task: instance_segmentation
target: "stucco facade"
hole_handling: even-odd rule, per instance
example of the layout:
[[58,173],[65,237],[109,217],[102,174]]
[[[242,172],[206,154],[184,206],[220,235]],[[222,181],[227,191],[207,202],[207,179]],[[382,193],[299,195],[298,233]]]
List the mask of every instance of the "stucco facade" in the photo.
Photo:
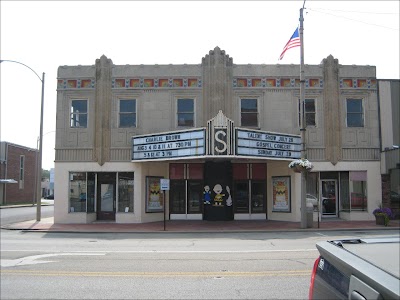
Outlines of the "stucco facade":
[[[289,152],[266,150],[270,145],[257,142],[253,154],[238,154],[239,131],[246,130],[259,136],[293,137],[296,141],[300,135],[300,110],[299,65],[236,65],[224,51],[217,47],[200,60],[199,65],[115,65],[104,55],[91,66],[59,66],[58,73],[55,178],[56,194],[55,223],[86,223],[108,218],[120,223],[135,223],[157,221],[168,219],[217,219],[222,207],[208,208],[204,188],[209,185],[217,186],[213,173],[221,177],[223,190],[224,219],[264,219],[288,221],[300,221],[301,175],[288,168],[288,163],[299,155],[297,145],[282,144]],[[315,167],[307,176],[307,193],[316,199],[314,218],[337,218],[355,220],[366,220],[374,218],[371,213],[382,200],[380,161],[380,137],[376,71],[374,66],[344,66],[330,55],[318,65],[305,65],[307,126],[305,132],[306,154]],[[132,138],[155,136],[151,143],[154,147],[168,147],[168,143],[157,143],[175,132],[183,136],[197,129],[205,130],[204,154],[186,157],[180,155],[162,158],[156,156],[171,153],[153,151],[154,156],[139,160],[133,154],[137,149],[132,144]],[[148,187],[152,177],[171,179],[170,191],[166,191],[159,210],[152,211]],[[231,148],[222,153],[214,153],[212,149],[223,144]],[[218,142],[216,130],[224,130],[222,137],[231,139]],[[277,185],[284,184],[283,196],[277,194]],[[108,207],[105,199],[111,194],[112,205]],[[331,202],[331,207],[326,211],[325,202]],[[103,204],[108,213],[101,214]],[[219,173],[221,168],[226,168],[226,173]],[[123,196],[125,205],[119,205]],[[78,206],[78,194],[82,195]]]

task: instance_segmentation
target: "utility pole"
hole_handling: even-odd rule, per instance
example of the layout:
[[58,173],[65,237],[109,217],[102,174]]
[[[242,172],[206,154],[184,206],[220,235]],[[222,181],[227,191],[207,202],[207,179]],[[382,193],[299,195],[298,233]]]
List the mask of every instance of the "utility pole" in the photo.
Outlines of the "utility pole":
[[[304,54],[303,31],[303,23],[304,19],[303,17],[303,13],[305,2],[304,0],[303,6],[300,10],[300,19],[299,17],[300,25],[299,33],[300,37],[300,100],[301,106],[301,129],[300,127],[301,135],[301,158],[306,158],[306,148],[305,133],[306,129],[305,110],[305,88],[304,65]],[[307,228],[307,218],[306,195],[306,181],[307,171],[303,170],[301,174],[301,228],[303,229]]]

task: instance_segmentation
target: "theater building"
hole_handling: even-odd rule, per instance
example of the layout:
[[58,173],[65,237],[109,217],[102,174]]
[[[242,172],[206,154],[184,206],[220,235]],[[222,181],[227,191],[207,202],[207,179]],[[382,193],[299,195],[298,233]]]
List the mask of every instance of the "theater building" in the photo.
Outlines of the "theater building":
[[[301,115],[299,65],[236,65],[224,51],[217,47],[202,58],[200,64],[162,65],[114,65],[111,59],[103,56],[90,66],[60,66],[58,70],[55,178],[55,223],[89,223],[102,220],[112,220],[118,223],[138,223],[160,221],[164,219],[187,220],[277,220],[298,223],[301,219],[301,174],[287,167],[292,160],[301,157],[302,141],[300,127]],[[315,167],[306,176],[307,202],[315,206],[314,219],[336,218],[348,220],[373,220],[372,212],[382,200],[380,164],[380,141],[376,70],[373,66],[342,65],[330,55],[318,65],[305,65],[305,139],[306,155]]]

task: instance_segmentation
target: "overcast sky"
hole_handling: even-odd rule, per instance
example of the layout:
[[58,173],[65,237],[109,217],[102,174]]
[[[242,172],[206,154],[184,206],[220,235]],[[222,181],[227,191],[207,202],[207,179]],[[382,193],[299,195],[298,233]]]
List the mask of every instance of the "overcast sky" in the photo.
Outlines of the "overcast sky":
[[[104,54],[116,64],[200,64],[203,57],[217,46],[233,59],[233,64],[300,64],[299,47],[289,50],[282,61],[278,61],[280,53],[299,23],[299,11],[304,1],[104,1],[1,1],[1,59],[18,61],[27,65],[41,77],[45,73],[43,148],[43,169],[54,168],[55,129],[56,125],[56,88],[58,67],[64,65],[94,65],[96,59]],[[318,64],[331,54],[343,65],[376,65],[377,79],[399,79],[399,1],[306,1],[304,17],[304,64]],[[40,79],[27,68],[16,63],[2,62],[1,67],[1,133],[0,140],[36,148],[39,134],[41,87]]]

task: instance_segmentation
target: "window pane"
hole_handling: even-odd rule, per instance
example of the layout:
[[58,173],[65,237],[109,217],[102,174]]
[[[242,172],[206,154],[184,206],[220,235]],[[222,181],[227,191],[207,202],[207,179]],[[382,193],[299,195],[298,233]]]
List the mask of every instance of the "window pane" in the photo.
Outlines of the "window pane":
[[128,127],[136,127],[136,114],[132,113],[123,113],[125,114],[120,114],[120,123],[119,127],[121,128]]
[[188,213],[201,213],[201,210],[202,206],[201,206],[203,195],[203,185],[201,181],[188,181]]
[[178,99],[178,112],[193,112],[194,110],[194,103],[193,99]]
[[349,172],[340,172],[340,189],[339,187],[340,193],[340,200],[341,210],[346,211],[350,211],[350,201],[349,194],[350,196],[349,187]]
[[69,211],[72,213],[73,212],[86,212],[86,201],[87,197],[86,182],[86,173],[72,173],[71,171],[70,176],[70,190],[69,197],[70,207]]
[[194,113],[179,113],[178,116],[178,126],[192,126],[194,125],[193,114]]
[[171,180],[170,183],[170,209],[171,213],[176,214],[185,214],[185,198],[186,200],[185,191],[185,181],[183,180]]
[[305,111],[308,112],[315,112],[315,104],[314,99],[305,99]]
[[233,197],[234,205],[234,209],[235,213],[249,213],[249,185],[247,181],[245,182],[234,182],[234,193]]
[[257,99],[241,99],[241,112],[257,112]]
[[73,100],[72,102],[71,109],[71,113],[77,113],[75,112],[83,113],[87,113],[87,100]]
[[122,173],[122,172],[118,174],[118,212],[133,212],[134,210],[134,173],[132,172],[126,173]]
[[184,179],[184,164],[179,164],[174,163],[170,164],[170,171],[169,173],[170,179]]
[[242,179],[248,179],[247,168],[247,164],[232,164],[233,168],[233,179],[237,179],[235,180]]
[[351,181],[350,179],[350,189],[351,193],[350,194],[351,206],[351,210],[359,210],[363,211],[367,210],[367,199],[366,188],[367,186],[366,181]]
[[252,177],[251,177],[253,180],[258,179],[265,179],[266,177],[266,165],[264,164],[252,164]]
[[136,112],[136,100],[120,100],[120,112],[128,112],[133,113],[131,112]]
[[87,212],[94,212],[95,210],[95,173],[87,173]]
[[363,116],[360,114],[348,114],[348,116],[347,123],[348,127],[363,127]]
[[203,164],[197,163],[193,164],[189,164],[189,178],[192,179],[203,179]]
[[312,114],[307,113],[306,116],[306,126],[314,126],[316,124],[315,121],[315,114],[312,113]]
[[242,113],[241,118],[241,125],[244,126],[251,126],[256,127],[258,126],[257,117],[257,113]]
[[347,99],[347,112],[352,113],[361,113],[362,111],[362,100],[360,99]]

